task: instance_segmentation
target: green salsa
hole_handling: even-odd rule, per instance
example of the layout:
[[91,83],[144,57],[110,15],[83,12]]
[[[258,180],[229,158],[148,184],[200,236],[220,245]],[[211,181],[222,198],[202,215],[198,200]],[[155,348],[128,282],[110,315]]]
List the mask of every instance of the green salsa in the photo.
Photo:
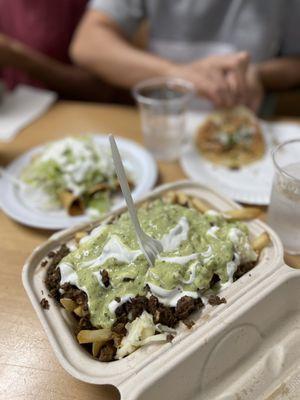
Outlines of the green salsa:
[[[155,200],[146,208],[140,208],[138,213],[142,228],[150,235],[162,242],[164,250],[157,258],[153,267],[149,266],[139,247],[128,213],[125,213],[112,223],[98,228],[91,234],[82,240],[77,248],[64,258],[59,265],[63,280],[68,281],[68,275],[64,275],[64,270],[67,265],[70,270],[75,272],[76,284],[87,293],[92,324],[97,327],[110,327],[116,319],[114,310],[118,305],[117,300],[140,295],[146,295],[149,290],[155,295],[167,296],[164,301],[168,302],[169,297],[178,298],[173,294],[199,296],[199,290],[208,288],[213,274],[218,274],[222,283],[232,282],[232,276],[239,264],[255,261],[257,256],[251,247],[249,241],[249,234],[247,226],[240,222],[227,222],[221,214],[212,211],[202,215],[194,209],[185,207],[175,204],[166,204],[159,200]],[[105,287],[102,281],[101,271],[107,270],[109,278],[109,286]],[[174,306],[171,301],[169,305]]]

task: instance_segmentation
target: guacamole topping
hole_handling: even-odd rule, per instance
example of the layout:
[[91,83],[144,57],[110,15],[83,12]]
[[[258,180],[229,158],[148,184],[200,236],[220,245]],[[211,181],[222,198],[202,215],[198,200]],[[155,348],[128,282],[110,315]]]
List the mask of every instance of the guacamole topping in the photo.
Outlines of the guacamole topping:
[[[26,168],[22,171],[21,178],[29,187],[31,192],[34,188],[37,194],[35,203],[41,208],[50,209],[61,208],[60,194],[65,191],[70,192],[75,196],[81,197],[89,211],[93,212],[96,216],[105,212],[109,209],[110,202],[109,193],[115,190],[117,180],[111,155],[107,149],[102,146],[91,136],[84,136],[80,137],[68,137],[48,144],[39,155],[33,158]],[[91,195],[96,186],[102,183],[106,185],[106,190]]]
[[[249,234],[247,226],[240,222],[229,222],[219,213],[212,211],[202,214],[194,209],[174,204],[166,204],[159,200],[155,200],[146,208],[140,208],[138,212],[140,222],[145,232],[162,242],[163,250],[158,256],[153,267],[149,266],[139,247],[128,213],[123,214],[111,224],[101,225],[81,240],[77,248],[64,258],[60,263],[61,283],[70,282],[87,293],[91,322],[96,327],[110,328],[116,319],[115,310],[121,304],[138,295],[155,295],[162,304],[174,307],[182,296],[197,298],[208,288],[213,275],[218,274],[223,285],[232,284],[234,273],[240,264],[256,261],[257,257],[249,242]],[[109,286],[104,286],[101,273],[104,269],[109,274]]]

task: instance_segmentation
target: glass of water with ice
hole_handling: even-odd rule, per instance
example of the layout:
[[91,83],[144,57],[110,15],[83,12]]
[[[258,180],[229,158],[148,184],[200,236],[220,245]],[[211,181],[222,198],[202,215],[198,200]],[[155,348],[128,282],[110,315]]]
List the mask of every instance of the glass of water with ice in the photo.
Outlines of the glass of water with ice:
[[179,157],[186,131],[186,123],[185,119],[189,103],[194,94],[194,87],[192,83],[178,78],[155,78],[141,82],[133,88],[133,93],[135,98],[139,106],[140,110],[142,129],[145,145],[153,154],[155,158],[162,160],[171,161],[175,160]]
[[277,146],[273,152],[273,159],[275,170],[270,204],[268,214],[268,222],[273,229],[278,233],[283,243],[286,252],[292,254],[300,254],[300,139],[294,139],[283,143]]

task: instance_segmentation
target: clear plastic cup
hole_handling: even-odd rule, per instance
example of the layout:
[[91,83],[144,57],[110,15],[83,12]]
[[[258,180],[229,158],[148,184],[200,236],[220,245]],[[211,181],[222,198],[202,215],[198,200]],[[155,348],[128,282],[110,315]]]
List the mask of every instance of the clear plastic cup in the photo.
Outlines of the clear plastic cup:
[[177,78],[154,78],[142,82],[135,86],[133,90],[133,94],[139,106],[141,118],[143,136],[146,147],[150,150],[156,159],[170,161],[178,159],[186,133],[186,114],[189,103],[195,92],[193,84],[187,81]]
[[279,235],[283,243],[286,252],[292,254],[300,254],[300,139],[293,139],[285,142],[277,146],[273,152],[273,161],[275,168],[275,172],[272,189],[270,206],[269,207],[267,220],[270,225]]

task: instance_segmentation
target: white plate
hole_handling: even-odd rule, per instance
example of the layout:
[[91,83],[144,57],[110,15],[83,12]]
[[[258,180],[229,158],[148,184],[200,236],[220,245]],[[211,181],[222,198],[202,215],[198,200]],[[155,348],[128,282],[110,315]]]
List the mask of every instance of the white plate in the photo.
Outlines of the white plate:
[[194,138],[197,129],[207,115],[201,114],[190,113],[188,120],[188,130],[191,135],[191,139],[184,149],[181,158],[181,166],[188,177],[194,180],[207,185],[223,193],[229,197],[237,201],[250,204],[265,205],[269,205],[273,174],[273,167],[271,155],[271,151],[277,144],[290,139],[300,138],[300,125],[289,123],[268,123],[260,120],[260,122],[267,146],[267,150],[264,157],[260,160],[238,170],[233,170],[214,164],[203,158],[194,144]]
[[[64,210],[54,211],[46,211],[31,208],[20,195],[20,190],[12,183],[4,178],[0,178],[0,199],[2,210],[13,219],[21,223],[32,227],[57,230],[69,227],[75,224],[89,220],[88,215],[71,217]],[[157,167],[155,161],[148,151],[134,142],[123,138],[115,137],[123,160],[133,179],[135,186],[132,194],[135,200],[151,189],[155,184],[157,177]],[[9,174],[18,177],[23,169],[30,161],[33,156],[41,151],[45,145],[35,148],[22,155],[11,163],[6,169]],[[110,147],[108,137],[104,135],[93,135],[94,139],[104,147]],[[112,210],[122,205],[123,201],[120,196],[112,206]]]

